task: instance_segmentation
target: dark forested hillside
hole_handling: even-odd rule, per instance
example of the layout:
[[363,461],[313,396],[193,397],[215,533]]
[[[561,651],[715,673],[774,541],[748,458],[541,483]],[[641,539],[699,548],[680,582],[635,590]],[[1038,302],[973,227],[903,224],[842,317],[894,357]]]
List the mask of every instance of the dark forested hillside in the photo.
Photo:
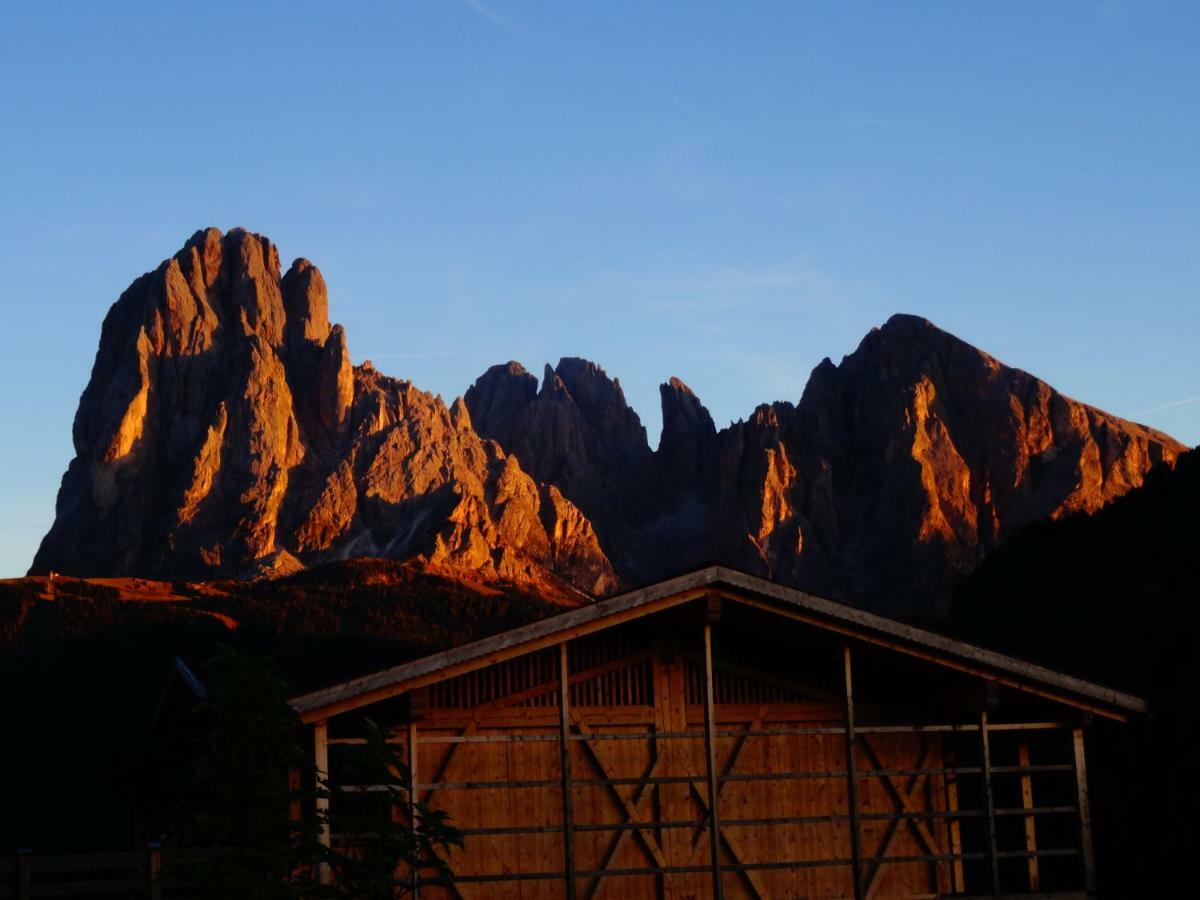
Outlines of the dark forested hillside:
[[1196,695],[1200,682],[1200,647],[1193,612],[1200,599],[1200,449],[1182,455],[1173,471],[1163,466],[1150,472],[1144,485],[1091,516],[1081,515],[1029,527],[993,554],[958,588],[952,613],[953,628],[965,638],[1143,695],[1151,705],[1151,718],[1130,728],[1101,726],[1089,732],[1089,751],[1100,866],[1122,846],[1124,860],[1141,859],[1142,870],[1101,873],[1113,896],[1171,896],[1171,878],[1194,851],[1199,798],[1193,761],[1200,734]]
[[[10,774],[0,821],[0,847],[30,846],[43,851],[124,848],[135,844],[131,804],[123,797],[122,773],[141,758],[152,717],[176,653],[203,675],[203,664],[219,643],[270,656],[293,691],[300,692],[519,625],[562,609],[511,587],[493,584],[485,588],[423,572],[413,565],[380,560],[355,560],[321,567],[273,582],[247,583],[115,585],[59,578],[49,600],[44,578],[0,582],[0,700],[8,723],[0,747],[0,768]],[[161,599],[130,599],[152,592]]]

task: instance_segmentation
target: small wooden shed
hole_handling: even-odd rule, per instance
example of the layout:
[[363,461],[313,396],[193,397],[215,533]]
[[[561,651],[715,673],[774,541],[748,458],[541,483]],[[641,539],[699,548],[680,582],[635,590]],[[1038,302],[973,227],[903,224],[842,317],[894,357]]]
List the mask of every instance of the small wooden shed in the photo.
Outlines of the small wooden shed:
[[430,879],[418,886],[421,897],[758,897],[1091,896],[1095,886],[1083,729],[1093,716],[1122,720],[1145,713],[1144,701],[1130,695],[726,568],[711,567],[294,699],[293,706],[312,728],[315,763],[337,778],[337,744],[355,742],[363,714],[388,725],[410,758],[416,797],[449,813],[465,836],[465,848],[452,855],[453,882]]

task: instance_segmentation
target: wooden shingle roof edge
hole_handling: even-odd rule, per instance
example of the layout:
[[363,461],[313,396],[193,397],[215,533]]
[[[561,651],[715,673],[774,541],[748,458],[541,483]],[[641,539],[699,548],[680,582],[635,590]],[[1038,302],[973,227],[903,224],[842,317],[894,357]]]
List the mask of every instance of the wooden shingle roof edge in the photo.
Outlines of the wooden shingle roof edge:
[[1141,698],[1036,664],[722,566],[712,566],[589,604],[504,632],[293,698],[290,703],[305,722],[317,721],[515,656],[556,644],[562,640],[646,615],[714,593],[726,598],[901,652],[1121,721],[1148,711]]

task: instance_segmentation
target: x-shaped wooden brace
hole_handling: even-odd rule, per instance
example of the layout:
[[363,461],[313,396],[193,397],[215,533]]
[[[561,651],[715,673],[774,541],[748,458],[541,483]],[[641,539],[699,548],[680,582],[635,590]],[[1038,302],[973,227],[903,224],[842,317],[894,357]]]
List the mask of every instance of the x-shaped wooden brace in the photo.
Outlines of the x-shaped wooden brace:
[[[743,734],[738,737],[723,768],[719,778],[724,778],[732,774],[749,734]],[[736,838],[722,828],[720,838],[736,863],[744,862],[745,854]],[[757,873],[752,870],[739,870],[748,883],[753,893],[761,900],[765,900],[768,895]],[[692,836],[692,848],[688,865],[696,865],[703,847],[703,839],[708,832],[706,828],[700,826]],[[755,718],[747,727],[746,732],[753,732],[761,729],[767,708],[764,704],[757,710]],[[706,812],[710,809],[708,802],[696,786],[695,782],[691,782],[690,786],[693,793]],[[718,802],[728,789],[729,781],[719,785],[717,794]],[[688,765],[676,756],[677,764],[690,775],[695,774]]]
[[[639,824],[645,821],[642,816],[645,804],[649,801],[654,785],[645,781],[656,776],[661,766],[662,758],[658,757],[650,765],[632,800],[625,796],[616,785],[606,785],[622,808],[625,818],[624,824]],[[631,833],[636,833],[646,850],[661,869],[667,867],[666,859],[652,831],[653,823],[648,823],[646,828],[622,828],[612,840],[599,868],[607,869],[615,859]],[[588,740],[580,741],[602,778],[611,780],[612,777],[598,752]],[[570,713],[573,724],[580,735],[590,736],[594,733],[575,711],[571,709]],[[591,899],[598,893],[604,874],[594,877],[586,896]]]
[[[446,777],[456,756],[456,752],[462,743],[451,744],[449,750],[439,766],[431,782],[435,784],[441,783]],[[477,734],[481,716],[483,709],[476,711],[472,719],[463,730],[461,737],[469,737]],[[461,886],[451,882],[447,886],[450,891],[461,900],[467,900],[467,896],[463,891]],[[431,804],[433,796],[438,792],[438,788],[431,788],[423,799],[426,805]],[[409,751],[415,753],[415,747]]]
[[[878,880],[886,860],[886,854],[893,840],[901,822],[905,823],[925,852],[930,855],[938,855],[938,842],[921,819],[900,816],[889,821],[875,854],[869,862],[865,887],[865,896],[871,897],[878,886]],[[914,800],[923,788],[929,775],[924,773],[917,775],[909,775],[905,784],[898,784],[892,775],[876,776],[884,786],[892,801],[897,813],[921,813],[925,811]],[[877,753],[865,735],[859,735],[860,740],[870,765],[878,771],[884,768]],[[915,769],[925,768],[931,748],[923,735],[921,748]]]
[[[481,719],[485,712],[509,707],[557,689],[556,680],[543,683],[496,699],[475,709],[470,720],[459,737],[471,737],[477,735]],[[574,683],[587,680],[650,658],[650,651],[645,651],[634,655],[610,661],[570,675],[569,682]],[[445,780],[457,755],[457,751],[465,742],[452,744],[430,783],[437,784]],[[467,899],[460,886],[451,883],[450,888],[461,900]],[[432,788],[425,795],[424,802],[430,805],[439,788]],[[590,745],[584,742],[592,757],[603,771],[603,765],[596,756]],[[626,812],[632,822],[636,817],[636,810],[632,815],[627,807]],[[618,794],[618,799],[626,806],[625,798]],[[640,806],[641,797],[634,806],[635,810]],[[660,850],[657,861],[663,865]],[[577,727],[583,724],[574,716]],[[644,777],[653,777],[653,772]],[[653,834],[648,838],[653,842]]]
[[[621,830],[611,843],[600,868],[605,869],[611,865],[633,831],[638,835],[657,864],[665,868],[666,860],[652,833],[644,828]],[[627,823],[641,823],[643,809],[651,796],[654,784],[642,783],[632,802],[618,792],[615,785],[610,787],[624,809]],[[735,862],[741,862],[745,855],[738,841],[732,835],[722,832],[721,838]],[[762,900],[767,897],[768,893],[755,872],[748,870],[741,870],[754,894]],[[742,734],[738,739],[723,770],[723,776],[732,774],[747,736]],[[687,865],[694,865],[703,847],[702,839],[708,830],[701,828],[693,838],[691,857]],[[698,777],[673,747],[667,751],[680,772],[693,777]],[[590,742],[582,741],[594,763],[607,779],[611,777]],[[642,779],[649,779],[656,776],[666,756],[655,758]],[[707,811],[709,806],[706,798],[693,781],[688,784],[697,801]],[[595,878],[586,896],[590,899],[596,896],[604,875]],[[591,734],[577,714],[572,713],[572,719],[581,734]],[[761,718],[765,711],[765,706],[746,730],[755,731],[761,727]],[[724,793],[725,785],[719,789],[718,798]],[[653,828],[653,823],[647,823],[647,828]]]
[[[471,722],[463,730],[461,737],[469,737],[477,734],[480,722],[484,713],[500,709],[504,709],[545,694],[557,689],[557,680],[537,685],[493,700],[474,709]],[[641,661],[650,657],[650,652],[644,652],[628,657],[611,661],[571,675],[569,679],[570,683],[587,680]],[[445,757],[431,783],[439,783],[444,779],[462,743],[454,743]],[[434,788],[425,795],[424,802],[428,805],[438,789]]]

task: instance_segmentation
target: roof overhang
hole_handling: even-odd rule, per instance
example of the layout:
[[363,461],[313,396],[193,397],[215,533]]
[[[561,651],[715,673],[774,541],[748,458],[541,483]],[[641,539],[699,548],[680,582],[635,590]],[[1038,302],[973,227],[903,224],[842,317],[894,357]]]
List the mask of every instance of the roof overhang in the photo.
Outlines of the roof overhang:
[[1140,698],[1022,660],[728,568],[713,566],[577,608],[527,625],[294,698],[290,703],[305,722],[318,721],[517,656],[713,595],[868,643],[1113,719],[1122,720],[1147,713],[1145,702]]

